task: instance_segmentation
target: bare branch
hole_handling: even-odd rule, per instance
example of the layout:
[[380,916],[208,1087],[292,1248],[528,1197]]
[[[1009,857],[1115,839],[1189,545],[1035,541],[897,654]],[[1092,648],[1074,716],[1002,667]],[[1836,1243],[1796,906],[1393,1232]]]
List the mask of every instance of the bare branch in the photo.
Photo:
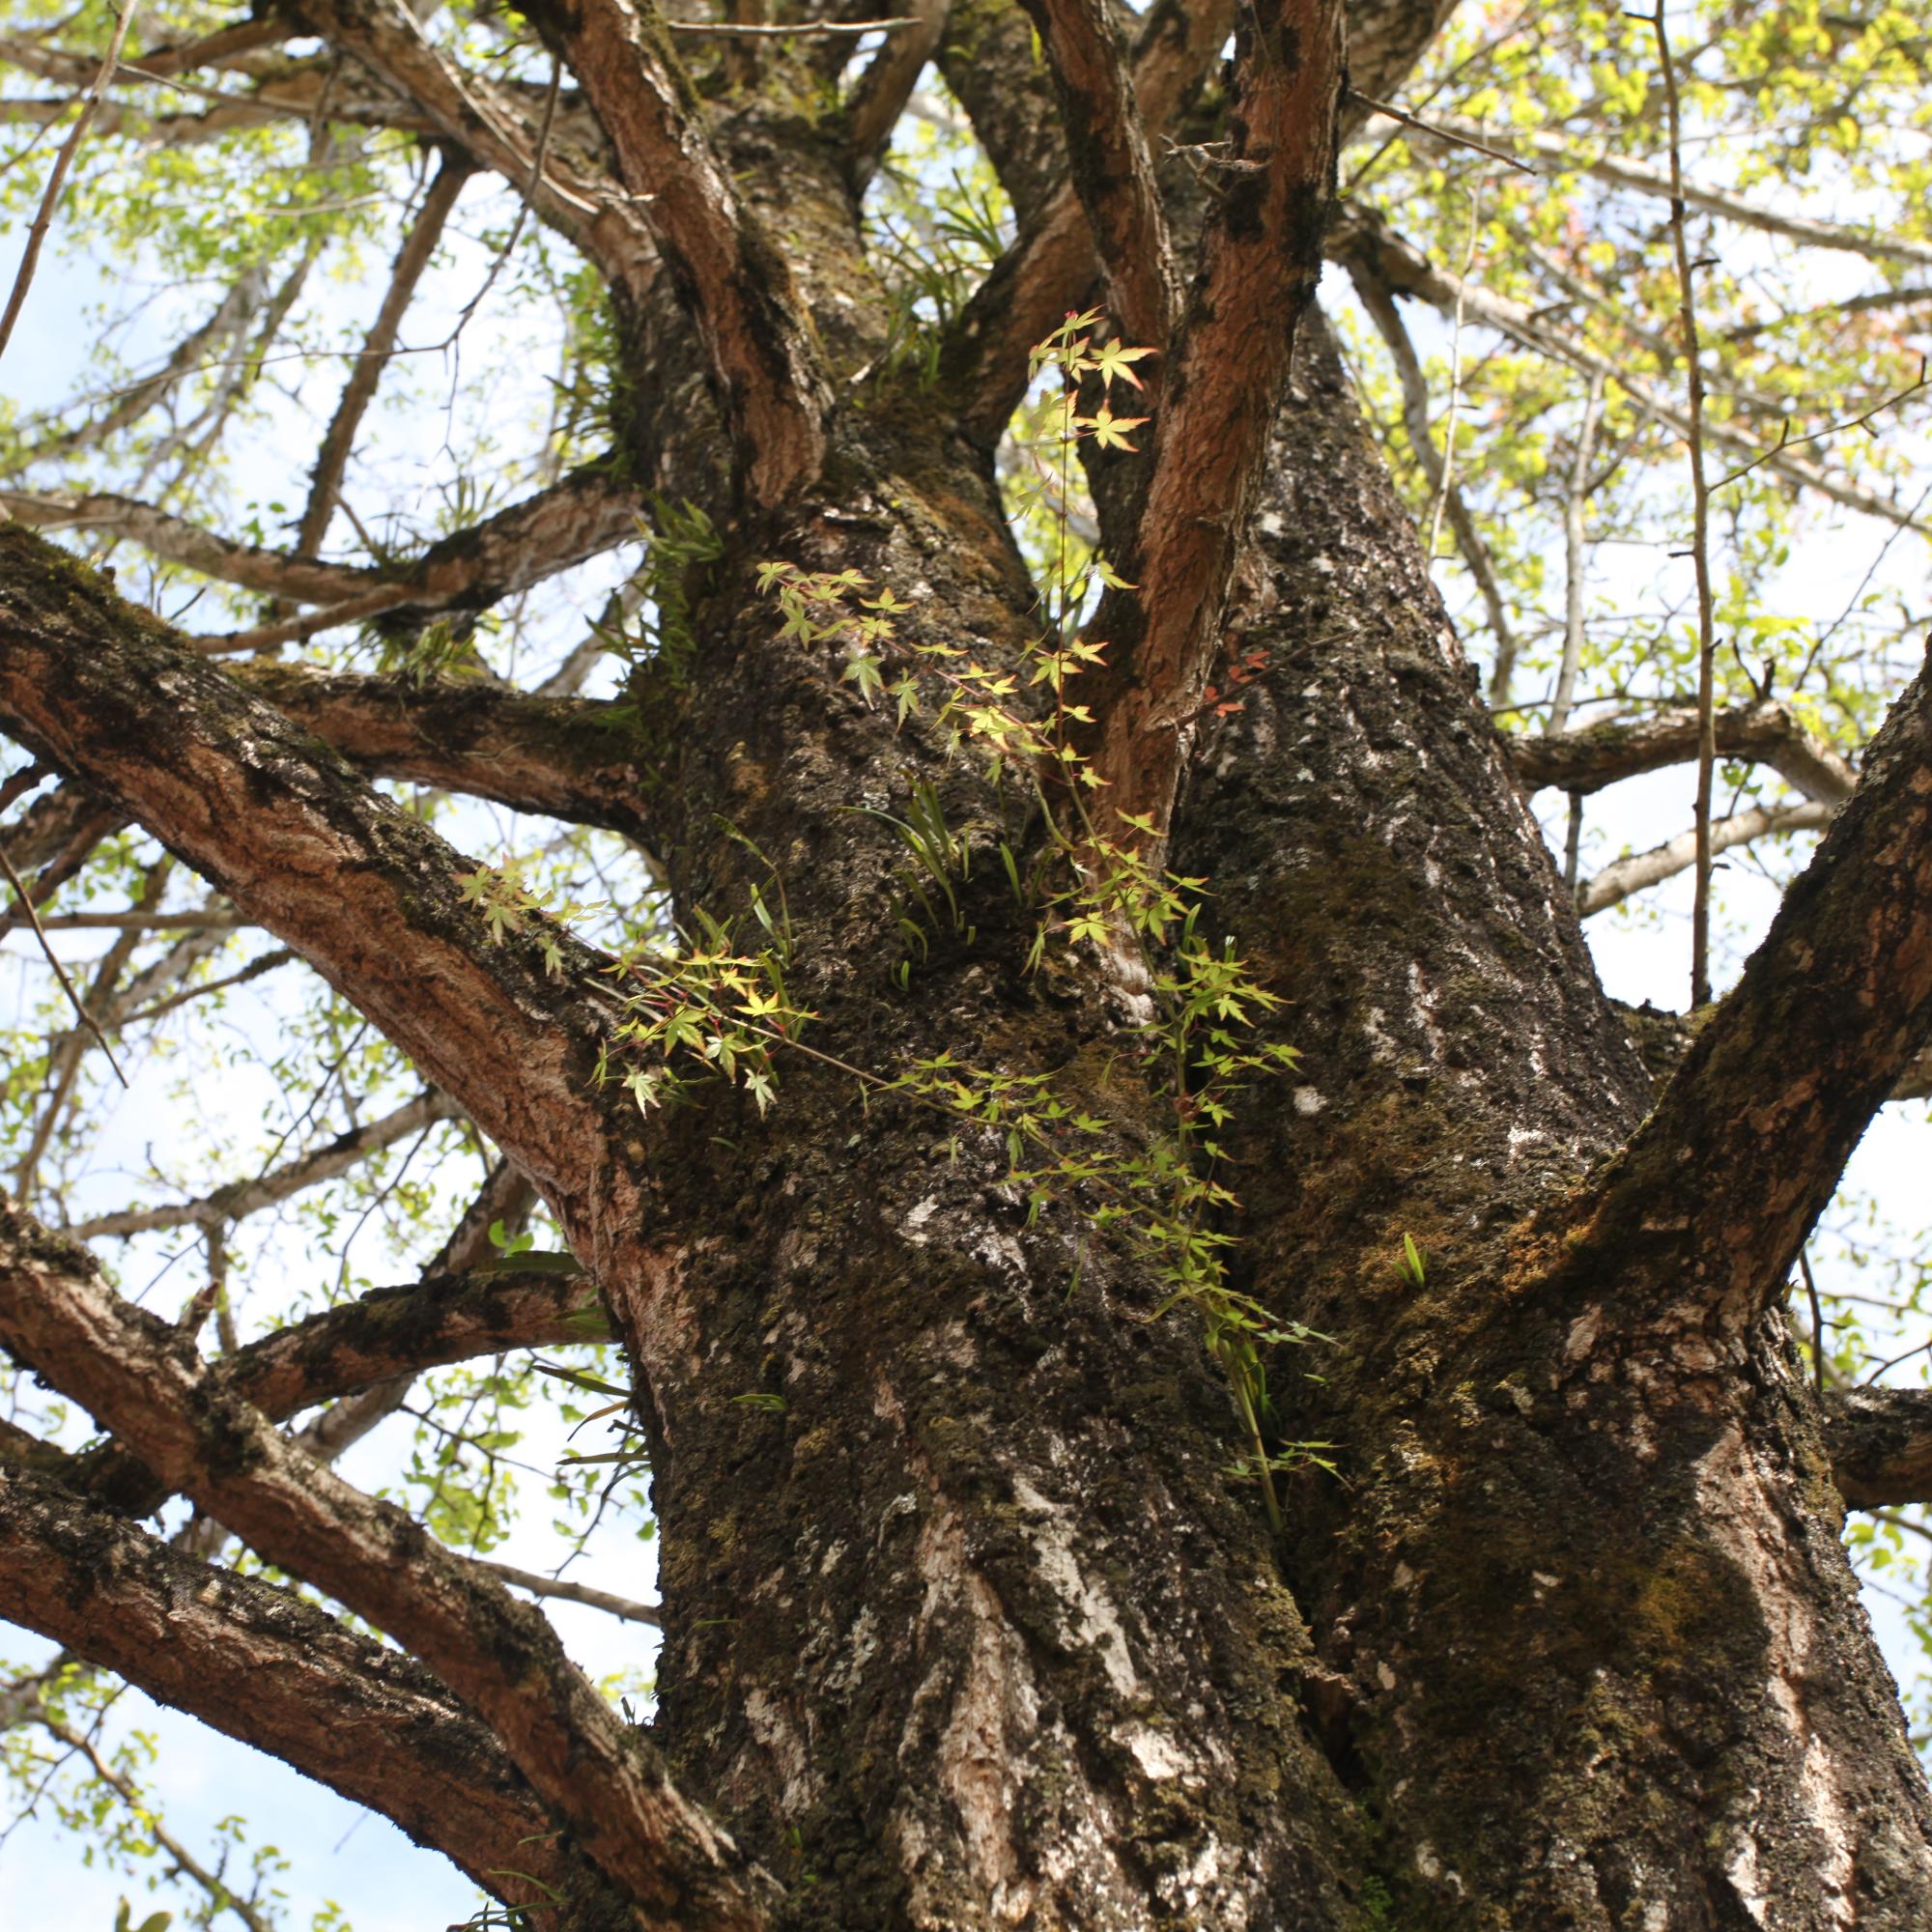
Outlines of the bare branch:
[[1691,555],[1694,572],[1698,631],[1698,710],[1700,723],[1694,822],[1695,839],[1691,957],[1691,1005],[1704,1006],[1710,998],[1709,951],[1711,871],[1714,853],[1712,815],[1715,770],[1715,608],[1709,550],[1710,488],[1705,468],[1704,382],[1681,164],[1681,109],[1675,56],[1670,43],[1663,0],[1655,0],[1652,23],[1663,77],[1669,169],[1669,223],[1676,272],[1687,387],[1687,444],[1692,499]]
[[[1531,791],[1549,786],[1589,794],[1625,779],[1695,758],[1699,718],[1695,708],[1679,706],[1632,723],[1607,722],[1558,734],[1513,736],[1504,739],[1518,775]],[[1836,805],[1850,796],[1858,776],[1837,750],[1808,731],[1792,711],[1782,703],[1765,702],[1718,713],[1713,721],[1718,753],[1770,766],[1808,799]]]
[[272,1561],[311,1579],[409,1646],[489,1722],[534,1789],[572,1822],[587,1854],[642,1907],[647,1921],[682,1932],[762,1932],[776,1889],[739,1856],[729,1836],[672,1785],[654,1749],[617,1716],[567,1658],[546,1620],[471,1564],[434,1543],[406,1512],[363,1496],[287,1444],[258,1413],[233,1397],[183,1349],[178,1332],[111,1293],[85,1254],[15,1215],[0,1214],[0,1340],[142,1457],[159,1474]]
[[1834,1481],[1848,1507],[1865,1509],[1932,1501],[1932,1388],[1873,1387],[1838,1390],[1827,1396],[1824,1410],[1825,1436]]
[[636,733],[626,728],[622,706],[605,701],[530,695],[481,679],[415,683],[407,679],[332,675],[288,665],[259,664],[239,670],[240,680],[374,776],[404,780],[492,800],[516,810],[617,831],[649,845],[652,829],[647,815],[648,775],[639,761]]
[[132,540],[161,558],[211,577],[287,601],[321,604],[326,609],[284,625],[198,640],[198,648],[218,652],[261,647],[271,632],[291,638],[404,607],[478,609],[600,554],[636,535],[637,495],[601,467],[585,466],[466,529],[433,543],[416,557],[384,572],[242,546],[148,503],[105,493],[71,497],[0,489],[0,508],[23,523],[43,528],[91,528]]
[[47,944],[44,927],[31,894],[0,846],[0,869],[16,893],[14,913],[24,913],[31,925],[45,959],[67,996],[76,1015],[100,1047],[124,1089],[128,1083],[99,1024],[83,1001],[60,958]]
[[0,509],[19,522],[44,530],[83,529],[132,540],[157,557],[241,587],[293,600],[330,603],[384,587],[381,576],[370,571],[261,550],[226,539],[190,521],[148,503],[107,492],[74,496],[0,489]]
[[[117,1672],[158,1699],[278,1758],[394,1822],[416,1841],[446,1853],[483,1888],[511,1902],[543,1903],[546,1889],[579,1901],[585,1932],[631,1932],[630,1911],[591,1874],[488,1730],[423,1666],[389,1646],[355,1634],[287,1592],[189,1558],[42,1477],[0,1465],[0,1613]],[[509,1875],[513,1867],[537,1882],[526,1889]]]
[[44,866],[84,839],[91,843],[111,835],[124,821],[121,814],[103,811],[101,805],[74,784],[65,782],[33,802],[5,836],[8,858],[22,870]]
[[298,1193],[341,1176],[377,1152],[417,1133],[434,1122],[454,1118],[461,1110],[443,1094],[429,1091],[380,1119],[345,1132],[330,1143],[253,1180],[231,1183],[194,1201],[151,1208],[123,1210],[80,1223],[66,1231],[77,1239],[129,1235],[189,1225],[207,1228],[232,1224]]
[[1869,1119],[1932,1035],[1932,668],[1903,693],[1868,751],[1860,783],[1803,875],[1787,892],[1776,921],[1734,990],[1700,1033],[1657,1107],[1614,1162],[1577,1198],[1563,1274],[1575,1282],[1621,1279],[1681,1306],[1697,1305],[1727,1333],[1741,1334],[1773,1297]]
[[483,1562],[480,1566],[511,1585],[527,1590],[536,1596],[582,1604],[623,1619],[657,1628],[662,1626],[662,1613],[656,1606],[639,1604],[583,1584],[523,1570],[498,1562]]
[[[500,1225],[512,1235],[524,1230],[537,1196],[526,1178],[505,1160],[494,1168],[425,1273],[425,1280],[440,1274],[460,1274],[485,1264],[492,1257],[491,1228]],[[415,1377],[412,1368],[390,1377],[329,1406],[292,1435],[297,1446],[323,1463],[332,1463],[402,1406]]]
[[15,276],[4,312],[0,312],[0,355],[4,354],[24,301],[69,170],[108,86],[135,11],[136,0],[122,0],[108,50],[84,99],[72,128],[54,158],[37,213],[30,225]]
[[1108,591],[1090,629],[1109,645],[1109,659],[1081,693],[1094,712],[1092,760],[1110,820],[1142,816],[1165,831],[1184,745],[1220,639],[1227,591],[1293,352],[1294,326],[1315,291],[1334,174],[1337,118],[1344,85],[1341,14],[1335,0],[1284,0],[1245,17],[1237,38],[1227,181],[1210,226],[1155,430],[1147,497],[1122,572],[1138,588]]
[[466,160],[445,156],[397,255],[381,307],[321,442],[312,475],[310,491],[298,529],[295,548],[304,555],[318,553],[327,528],[355,440],[417,287],[440,241],[443,229],[473,171]]
[[[1731,193],[1684,181],[1680,191],[1687,206],[1734,223],[1819,248],[1856,253],[1871,259],[1932,265],[1932,245],[1888,230],[1866,230],[1767,209]],[[1558,163],[1559,172],[1578,172],[1605,185],[1668,202],[1674,193],[1670,172],[1620,155],[1590,156],[1562,134],[1471,124],[1447,114],[1431,117],[1442,133],[1465,140],[1483,139],[1503,147],[1539,155]]]
[[[396,1387],[373,1423],[396,1410],[410,1383],[424,1370],[483,1356],[546,1347],[579,1346],[611,1338],[596,1283],[582,1272],[555,1273],[498,1265],[463,1273],[428,1273],[416,1284],[373,1293],[270,1334],[221,1358],[208,1373],[226,1390],[277,1424],[315,1405]],[[119,1442],[75,1456],[60,1473],[70,1488],[125,1516],[143,1517],[161,1507],[171,1491]],[[294,1443],[324,1462],[331,1461],[357,1436],[343,1436],[339,1424],[331,1435],[312,1439],[311,1429],[296,1433]]]
[[514,1260],[463,1274],[432,1274],[407,1287],[375,1291],[351,1303],[320,1313],[246,1347],[221,1368],[239,1394],[271,1419],[282,1420],[320,1401],[343,1395],[396,1375],[513,1350],[607,1341],[611,1335],[594,1279],[579,1270],[562,1273],[517,1266]]
[[[1693,827],[1660,845],[1613,862],[1581,885],[1577,895],[1578,917],[1589,918],[1619,903],[1635,893],[1698,866],[1700,829]],[[1829,825],[1839,808],[1835,804],[1810,801],[1786,807],[1752,807],[1708,824],[1709,852],[1714,855],[1765,837]]]

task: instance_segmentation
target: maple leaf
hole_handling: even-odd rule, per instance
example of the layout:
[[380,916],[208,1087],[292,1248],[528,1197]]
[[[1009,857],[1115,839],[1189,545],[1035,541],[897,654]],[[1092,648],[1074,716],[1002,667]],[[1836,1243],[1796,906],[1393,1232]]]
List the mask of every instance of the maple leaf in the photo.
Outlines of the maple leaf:
[[1151,348],[1124,348],[1118,336],[1092,354],[1094,367],[1109,389],[1117,376],[1138,390],[1145,386],[1131,367],[1132,363],[1157,353]]
[[1116,417],[1104,402],[1094,416],[1078,419],[1083,427],[1088,428],[1102,448],[1114,448],[1137,453],[1138,446],[1128,441],[1127,433],[1149,421],[1148,417]]

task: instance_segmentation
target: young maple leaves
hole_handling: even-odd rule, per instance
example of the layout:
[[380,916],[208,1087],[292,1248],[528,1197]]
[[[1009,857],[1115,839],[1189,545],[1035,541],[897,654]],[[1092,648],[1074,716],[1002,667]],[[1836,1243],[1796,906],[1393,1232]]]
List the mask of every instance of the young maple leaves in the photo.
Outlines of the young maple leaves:
[[[1030,370],[1036,374],[1048,363],[1058,363],[1063,376],[1060,439],[1068,446],[1086,433],[1101,447],[1137,453],[1137,446],[1128,441],[1128,433],[1146,424],[1148,416],[1115,416],[1108,402],[1115,380],[1122,381],[1138,391],[1145,386],[1130,365],[1157,353],[1153,348],[1124,348],[1118,336],[1096,349],[1088,331],[1103,318],[1097,309],[1079,314],[1069,313],[1062,325],[1030,352]],[[1099,377],[1104,396],[1094,414],[1084,416],[1076,413],[1079,385],[1089,374]]]

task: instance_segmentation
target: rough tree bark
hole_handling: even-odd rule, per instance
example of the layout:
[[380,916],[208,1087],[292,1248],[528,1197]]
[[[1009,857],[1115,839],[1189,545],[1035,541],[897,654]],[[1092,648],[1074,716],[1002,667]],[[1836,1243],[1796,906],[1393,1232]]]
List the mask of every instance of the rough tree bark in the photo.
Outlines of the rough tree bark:
[[[118,1438],[90,1461],[0,1442],[0,1609],[355,1793],[551,1924],[838,1928],[1585,1928],[1590,1932],[1907,1930],[1932,1918],[1932,1808],[1845,1564],[1822,1416],[1794,1368],[1777,1291],[1857,1133],[1932,1031],[1932,697],[1914,687],[1745,984],[1696,1040],[1661,1099],[1609,1003],[1317,313],[1301,317],[1344,100],[1336,13],[1317,0],[1269,0],[1242,14],[1222,112],[1234,183],[1175,251],[1202,268],[1176,304],[1146,137],[1108,122],[1139,83],[1171,114],[1215,53],[1185,6],[1152,11],[1134,48],[1107,9],[1038,0],[1049,80],[1013,8],[955,5],[940,51],[1033,236],[1080,207],[1079,247],[1020,247],[992,286],[1068,308],[1098,286],[1172,340],[1161,411],[1215,428],[1158,439],[1147,486],[1098,491],[1153,572],[1120,663],[1096,682],[1104,757],[1274,993],[1301,1069],[1250,1092],[1236,1128],[1239,1284],[1275,1317],[1321,1331],[1319,1380],[1284,1369],[1283,1435],[1334,1444],[1338,1473],[1296,1476],[1278,1538],[1245,1479],[1228,1387],[1153,1270],[1061,1203],[1031,1218],[1001,1142],[796,1055],[769,1119],[737,1090],[647,1117],[592,1073],[618,1016],[600,959],[564,941],[559,976],[528,931],[494,944],[454,883],[465,863],[367,781],[406,776],[626,833],[649,846],[686,914],[743,915],[768,863],[786,886],[797,998],[822,1054],[883,1072],[952,1048],[1010,1071],[1054,1069],[1128,1138],[1146,1103],[1120,1055],[1143,994],[1104,948],[1025,968],[1035,922],[983,862],[907,985],[894,972],[904,851],[875,814],[928,782],[960,832],[1039,852],[1040,817],[935,731],[865,701],[838,650],[781,637],[756,566],[858,572],[906,603],[905,635],[1010,664],[1028,643],[1036,598],[1001,510],[988,437],[1022,382],[981,305],[952,347],[950,389],[852,391],[887,328],[860,250],[852,184],[872,162],[752,91],[698,104],[648,7],[592,0],[529,14],[581,87],[537,205],[611,279],[630,378],[629,475],[707,503],[726,542],[698,593],[692,675],[641,680],[622,717],[578,700],[217,666],[22,529],[0,534],[0,724],[100,811],[142,824],[360,1006],[547,1195],[634,1366],[663,1533],[661,1706],[645,1736],[599,1708],[532,1610],[292,1449],[270,1425],[320,1395],[597,1318],[584,1285],[430,1281],[411,1305],[341,1311],[220,1371],[106,1290],[82,1255],[12,1215],[0,1233],[0,1342]],[[536,153],[530,102],[454,74],[403,12],[331,0],[303,14],[396,115],[522,184]],[[341,1628],[254,1583],[202,1583],[128,1520],[173,1490],[389,1633],[419,1662],[376,1667]],[[1837,1417],[1847,1495],[1919,1493],[1917,1416]],[[1360,86],[1390,93],[1443,10],[1368,0],[1350,12]],[[205,564],[322,603],[372,587],[330,565],[260,563],[232,545]],[[1265,660],[1237,715],[1199,721],[1198,689],[1232,638]],[[527,556],[413,576],[447,603],[529,580]],[[262,1672],[242,1710],[187,1661],[241,1657]],[[1735,736],[1825,770],[1777,718],[1750,718]]]

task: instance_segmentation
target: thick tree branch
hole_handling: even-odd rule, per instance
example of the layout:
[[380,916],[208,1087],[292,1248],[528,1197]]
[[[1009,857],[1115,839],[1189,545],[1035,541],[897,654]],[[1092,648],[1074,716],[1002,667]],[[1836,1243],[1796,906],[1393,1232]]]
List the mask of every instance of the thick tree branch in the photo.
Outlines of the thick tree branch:
[[[509,1902],[542,1906],[548,1889],[573,1902],[569,1925],[616,1932],[634,1923],[620,1898],[557,1831],[559,1820],[540,1803],[487,1729],[420,1664],[386,1645],[355,1634],[288,1593],[184,1555],[44,1478],[0,1463],[0,1613],[125,1677],[156,1698],[277,1758],[392,1821],[417,1842],[445,1853],[485,1889]],[[526,1873],[536,1886],[519,1885],[512,1872]]]
[[1564,1277],[1606,1275],[1645,1283],[1677,1305],[1703,1304],[1722,1327],[1741,1334],[1777,1293],[1802,1240],[1832,1192],[1853,1145],[1932,1033],[1932,669],[1924,670],[1900,697],[1868,751],[1861,779],[1733,991],[1704,1027],[1649,1119],[1575,1206]]
[[492,1354],[549,1346],[570,1346],[610,1340],[611,1331],[594,1278],[581,1272],[559,1274],[516,1266],[513,1262],[462,1274],[432,1274],[409,1286],[376,1291],[249,1344],[220,1368],[236,1394],[272,1420],[281,1420],[318,1402],[340,1396],[386,1378]]
[[[1506,737],[1505,742],[1515,769],[1529,791],[1549,787],[1588,794],[1629,778],[1695,758],[1699,722],[1694,708],[1677,707],[1633,722],[1608,722],[1552,735]],[[1786,704],[1768,701],[1720,712],[1714,720],[1719,755],[1770,766],[1810,801],[1837,804],[1850,797],[1858,775],[1837,750],[1807,729]]]
[[532,695],[482,680],[417,683],[407,678],[332,675],[291,665],[257,663],[238,668],[237,677],[372,776],[409,781],[497,802],[517,810],[608,829],[651,843],[646,806],[650,782],[623,706],[604,701]]
[[739,192],[705,133],[701,105],[681,67],[652,0],[580,0],[570,6],[533,2],[528,15],[567,59],[614,148],[619,174],[657,240],[659,252],[704,342],[742,477],[755,504],[784,500],[817,474],[823,456],[826,397],[809,320],[783,257]]
[[1848,1507],[1865,1509],[1914,1503],[1932,1503],[1932,1388],[1874,1387],[1834,1391],[1825,1399],[1824,1427],[1834,1480]]
[[[424,1279],[444,1274],[463,1274],[486,1265],[492,1258],[491,1229],[499,1225],[512,1235],[524,1231],[536,1198],[527,1179],[506,1161],[497,1162],[426,1270]],[[323,1463],[332,1463],[403,1406],[415,1375],[411,1369],[380,1380],[323,1409],[291,1437],[297,1446]]]
[[380,796],[336,755],[177,641],[156,619],[122,603],[93,573],[16,526],[0,530],[0,724],[36,753],[144,824],[243,910],[298,951],[384,1031],[548,1191],[577,1241],[591,1235],[583,1220],[607,1159],[602,1109],[591,1083],[603,1024],[588,991],[598,960],[563,934],[546,938],[562,952],[563,979],[548,973],[543,949],[526,934],[496,943],[462,896],[463,860],[415,819]]
[[[377,1291],[250,1343],[208,1371],[224,1390],[277,1424],[312,1406],[396,1382],[402,1387],[383,1414],[393,1413],[409,1382],[423,1370],[487,1355],[549,1346],[576,1346],[609,1339],[611,1330],[591,1276],[483,1267],[465,1273],[427,1273],[417,1284]],[[161,1506],[171,1490],[123,1445],[112,1443],[72,1457],[59,1473],[71,1489],[123,1515],[142,1518]],[[302,1431],[296,1442],[327,1462],[349,1442],[311,1444]]]
[[1168,375],[1135,541],[1121,568],[1137,588],[1107,592],[1091,631],[1110,646],[1107,663],[1079,694],[1094,713],[1091,752],[1102,810],[1117,822],[1130,814],[1165,828],[1185,743],[1221,638],[1221,615],[1291,358],[1297,320],[1314,294],[1333,185],[1337,121],[1344,80],[1342,17],[1338,0],[1284,0],[1245,15],[1238,37],[1224,187],[1205,243],[1203,265]]
[[1107,288],[1114,321],[1129,344],[1165,349],[1178,315],[1178,292],[1167,228],[1139,102],[1115,35],[1115,12],[1102,0],[1021,0],[1040,38],[1054,79],[1069,156],[1072,186],[1084,210]]
[[273,1562],[309,1578],[415,1652],[490,1724],[532,1787],[570,1821],[589,1857],[639,1904],[645,1923],[673,1932],[761,1932],[774,1888],[740,1859],[730,1838],[672,1785],[660,1760],[571,1663],[547,1622],[470,1563],[437,1545],[406,1512],[361,1495],[285,1442],[267,1421],[203,1370],[182,1333],[112,1294],[84,1252],[0,1209],[0,1340],[202,1508]]
[[877,168],[921,74],[941,42],[950,10],[950,0],[913,0],[900,10],[917,24],[890,33],[853,88],[845,105],[848,164],[855,189],[862,192]]
[[[987,448],[998,442],[1026,386],[1029,352],[1070,311],[1085,307],[1098,275],[1091,230],[1069,183],[1039,198],[1024,196],[1014,176],[1038,169],[1037,158],[1026,153],[1025,126],[1001,104],[1022,82],[1008,71],[983,105],[968,99],[976,128],[1021,211],[1023,231],[965,311],[947,347],[947,370],[970,433]],[[1236,22],[1234,0],[1168,0],[1146,11],[1133,64],[1133,86],[1150,142],[1171,127],[1187,98],[1214,65]],[[1454,10],[1456,0],[1359,0],[1348,10],[1350,70],[1354,85],[1386,99],[1405,78]],[[1366,110],[1345,101],[1339,130],[1345,138],[1358,127]],[[1038,213],[1028,219],[1030,198],[1039,200]]]

